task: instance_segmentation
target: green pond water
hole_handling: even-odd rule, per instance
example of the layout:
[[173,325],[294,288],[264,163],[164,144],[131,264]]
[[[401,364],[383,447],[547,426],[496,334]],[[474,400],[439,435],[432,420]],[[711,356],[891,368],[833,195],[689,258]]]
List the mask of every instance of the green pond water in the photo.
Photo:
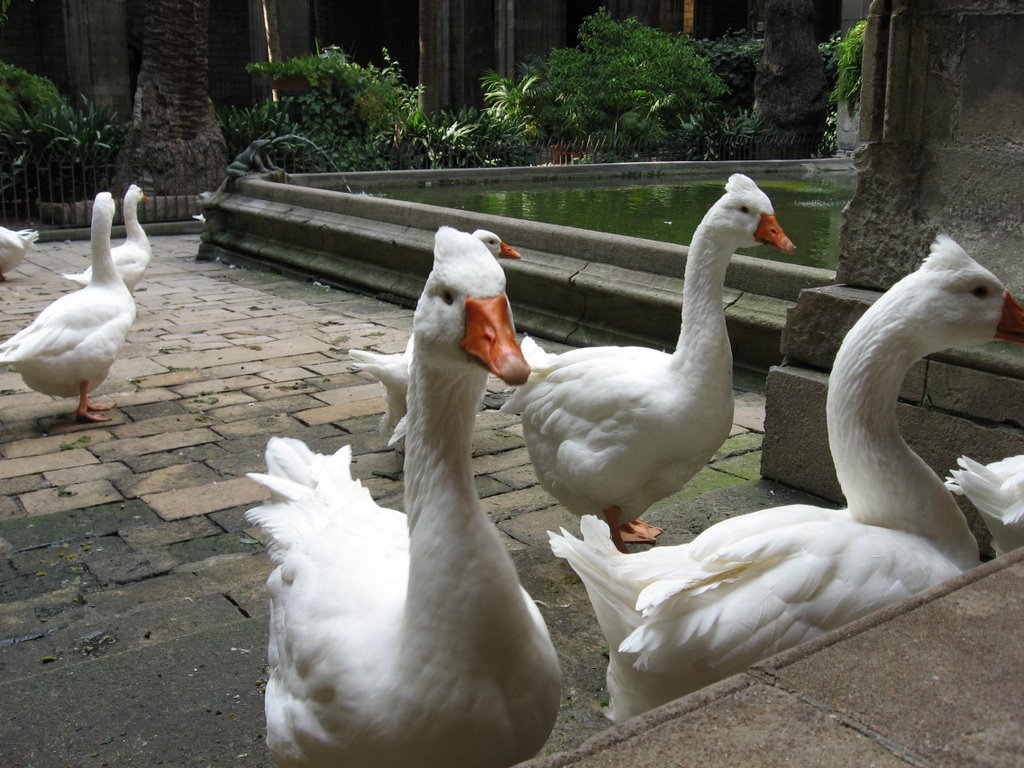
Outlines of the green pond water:
[[[682,244],[688,244],[699,221],[724,191],[723,178],[688,178],[682,181],[677,177],[668,182],[663,178],[649,180],[609,179],[555,182],[504,182],[500,185],[462,185],[389,188],[387,196],[402,200]],[[798,248],[796,254],[786,255],[763,245],[741,250],[748,255],[810,266],[836,269],[842,208],[853,196],[856,174],[852,172],[828,172],[795,176],[751,175],[771,199],[779,222]],[[514,232],[498,232],[509,244],[515,245]]]

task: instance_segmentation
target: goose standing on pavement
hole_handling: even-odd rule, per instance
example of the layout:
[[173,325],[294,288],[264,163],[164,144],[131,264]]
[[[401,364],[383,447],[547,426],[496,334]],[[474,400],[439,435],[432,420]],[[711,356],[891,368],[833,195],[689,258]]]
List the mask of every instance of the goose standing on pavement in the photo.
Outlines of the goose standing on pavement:
[[93,278],[87,286],[59,298],[44,309],[30,325],[0,345],[0,363],[13,363],[29,388],[56,397],[78,397],[75,414],[78,421],[107,422],[110,418],[96,412],[110,410],[113,404],[92,402],[87,395],[103,382],[116,359],[135,318],[136,310],[135,302],[113,264],[110,246],[111,227],[114,214],[114,201],[109,193],[101,192],[95,198],[91,230],[91,243]]
[[651,504],[679,490],[707,463],[729,435],[733,419],[732,358],[723,305],[723,285],[730,258],[736,249],[763,243],[789,253],[796,249],[778,224],[769,198],[747,177],[736,173],[727,180],[726,191],[704,217],[694,233],[685,265],[681,326],[676,348],[672,354],[633,345],[582,348],[547,356],[546,362],[535,364],[529,382],[515,391],[501,411],[521,414],[526,445],[541,486],[574,515],[599,514],[607,521],[616,547],[625,552],[624,541],[651,542],[661,530],[637,519]]
[[[148,238],[138,219],[138,204],[147,198],[141,188],[133,184],[128,189],[124,197],[123,210],[126,234],[126,242],[112,249],[112,259],[122,279],[129,291],[133,292],[145,273],[152,258],[152,248]],[[63,274],[65,278],[81,286],[88,285],[94,272],[91,266],[79,274]]]

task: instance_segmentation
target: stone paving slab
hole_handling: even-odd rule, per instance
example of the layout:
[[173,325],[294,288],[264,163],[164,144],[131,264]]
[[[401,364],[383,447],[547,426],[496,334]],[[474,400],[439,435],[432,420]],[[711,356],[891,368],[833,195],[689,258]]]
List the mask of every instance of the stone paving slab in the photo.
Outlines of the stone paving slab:
[[[215,263],[195,263],[195,235],[154,238],[155,261],[137,291],[138,318],[122,358],[97,395],[120,403],[108,425],[78,425],[70,418],[73,403],[33,393],[10,371],[0,371],[0,702],[0,766],[272,765],[263,743],[262,686],[265,679],[266,601],[263,583],[271,566],[243,515],[266,492],[244,475],[264,468],[263,450],[270,434],[296,435],[320,452],[332,452],[345,442],[353,447],[354,471],[382,504],[402,508],[401,452],[388,448],[377,427],[385,403],[367,375],[350,372],[347,348],[359,346],[395,353],[405,347],[412,311],[363,296]],[[786,693],[765,670],[733,688],[668,715],[607,731],[604,643],[579,578],[548,550],[546,531],[578,522],[537,486],[516,420],[498,412],[506,387],[492,379],[473,439],[477,488],[550,628],[563,668],[563,701],[558,721],[542,755],[574,764],[675,765],[683,753],[704,764],[741,765],[756,748],[763,763],[822,764],[819,743],[833,745],[841,765],[891,764],[891,751]],[[647,519],[666,528],[664,544],[683,542],[728,515],[809,498],[784,486],[758,480],[765,402],[757,387],[739,392],[732,438],[685,490],[653,507]],[[15,333],[59,293],[72,289],[59,275],[84,263],[89,245],[79,240],[42,242],[0,292],[0,334]],[[979,749],[1014,743],[1012,718],[988,727],[978,715],[974,740]],[[834,688],[807,672],[792,684]],[[968,755],[966,735],[956,754]],[[1009,613],[997,627],[1011,630]],[[779,676],[806,669],[795,664]],[[985,648],[997,654],[995,637]]]

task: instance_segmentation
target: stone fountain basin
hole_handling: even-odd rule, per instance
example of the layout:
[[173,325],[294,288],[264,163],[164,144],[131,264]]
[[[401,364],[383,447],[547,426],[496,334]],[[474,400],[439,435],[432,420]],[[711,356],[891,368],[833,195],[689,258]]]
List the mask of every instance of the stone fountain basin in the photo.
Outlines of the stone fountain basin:
[[[708,163],[645,163],[536,168],[291,175],[271,173],[233,179],[203,201],[206,223],[199,257],[252,265],[358,290],[399,304],[415,304],[431,266],[433,235],[441,224],[467,230],[491,229],[521,252],[522,260],[505,262],[509,293],[519,330],[576,345],[607,344],[640,344],[665,349],[674,348],[679,332],[682,286],[687,247],[630,237],[396,200],[363,193],[338,192],[347,187],[371,190],[388,182],[447,183],[500,182],[501,178],[543,180],[581,174],[628,175],[677,173],[686,165],[708,174]],[[761,373],[781,360],[780,340],[787,314],[803,289],[825,286],[835,281],[832,270],[776,262],[735,254],[728,270],[723,300],[736,364]],[[714,163],[723,178],[736,171],[767,173],[807,168],[808,162],[770,161],[758,163]]]

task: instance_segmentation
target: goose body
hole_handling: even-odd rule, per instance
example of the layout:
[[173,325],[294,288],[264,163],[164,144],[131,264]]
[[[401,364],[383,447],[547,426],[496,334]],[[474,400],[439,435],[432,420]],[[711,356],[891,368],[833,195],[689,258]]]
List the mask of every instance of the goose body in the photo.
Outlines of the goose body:
[[105,421],[109,419],[94,413],[99,410],[108,410],[111,405],[89,402],[87,395],[104,381],[122,346],[135,318],[135,303],[113,265],[110,248],[110,233],[115,204],[109,193],[102,192],[95,199],[91,229],[92,266],[95,277],[86,287],[60,297],[42,311],[30,325],[0,345],[0,363],[14,364],[25,382],[32,389],[55,397],[79,397],[76,417],[82,421]]
[[729,435],[733,418],[732,359],[722,299],[726,269],[734,250],[762,242],[788,252],[795,248],[778,225],[769,199],[748,177],[736,173],[728,180],[725,193],[705,216],[694,233],[685,268],[680,335],[672,354],[637,346],[604,346],[571,350],[536,364],[527,384],[518,388],[501,410],[521,414],[526,445],[541,486],[574,515],[601,514],[608,522],[616,545],[623,551],[622,539],[648,541],[659,531],[636,520],[651,504],[681,489],[707,462]]
[[271,672],[266,694],[267,742],[279,767],[370,766],[507,766],[531,757],[543,745],[553,725],[560,699],[560,675],[556,656],[540,612],[521,587],[511,559],[477,498],[470,461],[470,444],[475,412],[489,371],[512,383],[524,381],[529,370],[516,344],[501,269],[477,239],[449,228],[441,228],[436,237],[434,266],[415,313],[415,353],[409,374],[404,513],[378,507],[364,488],[350,477],[348,447],[331,456],[316,455],[297,440],[272,438],[267,449],[268,474],[252,476],[272,489],[272,499],[246,515],[269,536],[268,552],[277,566],[267,581],[271,604],[269,659]]
[[[129,291],[134,291],[149,265],[152,257],[152,249],[148,238],[138,219],[137,205],[145,198],[143,190],[134,184],[129,187],[124,197],[123,206],[126,234],[126,241],[112,250],[112,259],[122,279]],[[79,274],[63,274],[65,278],[81,286],[89,285],[94,269],[91,266]]]
[[565,531],[549,535],[554,553],[567,560],[583,581],[611,650],[607,676],[613,719],[623,720],[742,670],[753,663],[929,587],[978,564],[978,547],[960,510],[940,479],[907,445],[898,432],[895,406],[902,379],[915,360],[951,345],[979,344],[994,337],[1024,341],[1024,313],[993,275],[970,259],[953,241],[940,236],[922,267],[893,286],[855,324],[840,347],[829,382],[827,410],[830,449],[848,507],[838,510],[806,505],[782,506],[738,516],[713,525],[688,544],[627,555],[616,552],[597,517],[582,519],[582,541]]
[[0,281],[6,280],[5,274],[19,266],[26,256],[29,249],[39,237],[39,232],[27,229],[15,231],[0,226]]
[[[390,354],[358,349],[349,350],[349,355],[356,362],[350,367],[354,371],[364,371],[378,381],[384,386],[387,408],[381,419],[380,430],[382,435],[389,438],[389,445],[396,443],[404,436],[404,428],[397,429],[407,411],[406,402],[410,365],[413,353],[414,337],[410,336],[405,350],[401,353]],[[471,235],[483,243],[495,258],[520,259],[520,254],[494,233],[483,229],[477,229]]]
[[960,469],[952,470],[946,481],[947,487],[956,494],[966,496],[978,511],[992,536],[993,547],[997,556],[1024,545],[1024,455],[1017,455],[984,465],[964,456],[957,460]]

